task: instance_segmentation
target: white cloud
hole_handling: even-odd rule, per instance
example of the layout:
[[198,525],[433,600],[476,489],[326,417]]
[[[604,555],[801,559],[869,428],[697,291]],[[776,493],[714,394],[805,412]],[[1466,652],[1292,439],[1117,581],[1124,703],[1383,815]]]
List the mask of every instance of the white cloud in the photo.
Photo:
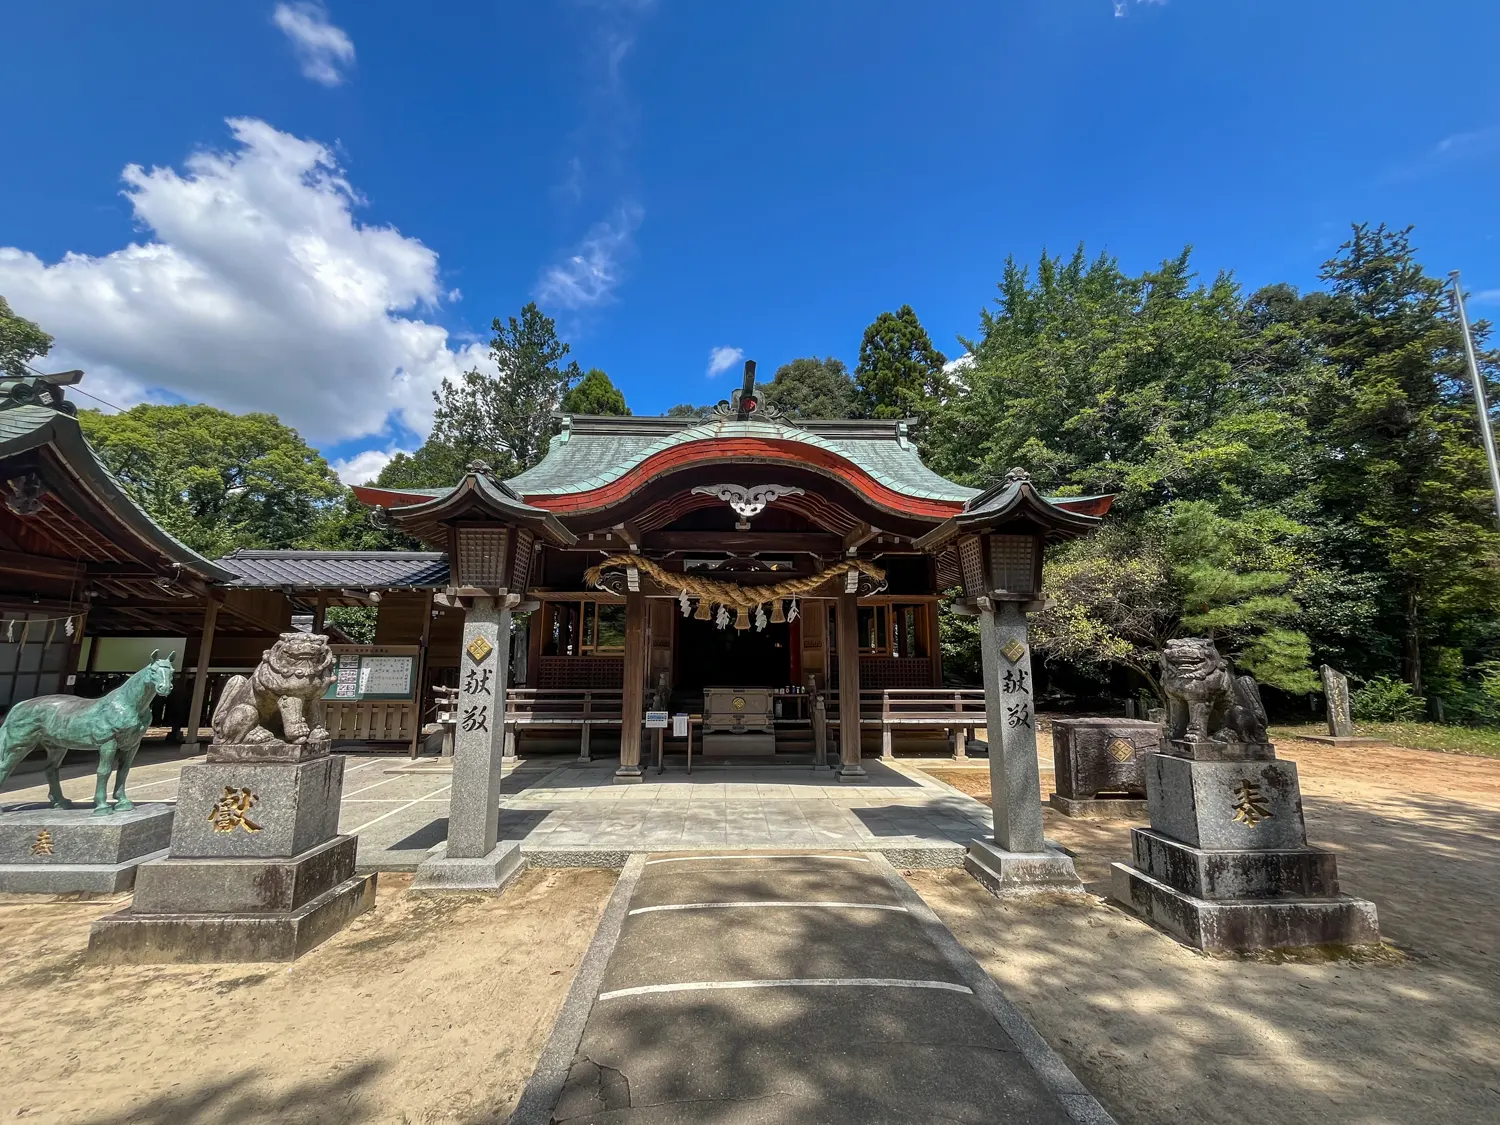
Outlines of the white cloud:
[[976,362],[975,357],[970,353],[966,352],[947,362],[942,369],[945,374],[952,374],[973,367]]
[[274,24],[288,36],[299,59],[305,77],[329,87],[340,85],[346,79],[343,69],[352,65],[355,58],[354,45],[346,32],[329,22],[328,14],[321,4],[309,2],[277,3],[272,17]]
[[82,387],[123,406],[150,397],[177,396],[238,411],[274,412],[317,442],[381,433],[391,416],[424,433],[432,413],[431,391],[443,380],[476,366],[493,371],[485,349],[478,341],[454,350],[445,329],[409,313],[436,307],[444,296],[435,252],[391,227],[360,225],[352,214],[361,201],[323,145],[281,132],[254,118],[228,122],[239,147],[230,152],[200,152],[187,159],[185,171],[129,165],[122,174],[136,220],[155,236],[100,257],[72,253],[50,265],[18,247],[0,247],[0,290],[20,314],[38,322],[57,339],[57,356],[90,373]]
[[744,349],[737,347],[720,346],[711,350],[706,374],[711,378],[720,375],[740,363],[744,357]]
[[[1116,18],[1123,18],[1128,14],[1128,10],[1131,0],[1113,0],[1114,14]],[[1164,5],[1168,0],[1132,0],[1136,4],[1144,3],[1158,5]]]
[[411,451],[369,449],[350,457],[332,462],[331,466],[342,482],[348,485],[364,484],[375,479],[379,474],[394,458],[397,453]]
[[545,269],[537,282],[536,295],[543,304],[574,310],[608,304],[623,279],[623,265],[634,252],[634,235],[643,220],[643,209],[633,203],[622,204],[612,219],[595,225],[579,245],[561,261]]

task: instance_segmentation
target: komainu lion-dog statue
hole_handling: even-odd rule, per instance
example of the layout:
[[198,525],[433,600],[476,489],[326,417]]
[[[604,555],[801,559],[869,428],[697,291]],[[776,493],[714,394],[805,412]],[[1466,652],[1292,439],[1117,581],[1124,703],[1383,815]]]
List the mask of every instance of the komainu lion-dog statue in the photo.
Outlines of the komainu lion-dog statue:
[[212,722],[216,742],[224,744],[256,744],[280,740],[291,744],[327,740],[330,733],[323,727],[323,695],[333,680],[335,660],[325,635],[291,632],[281,634],[279,640],[267,651],[251,676],[231,676],[215,709]]
[[1175,741],[1261,744],[1266,741],[1266,713],[1254,678],[1248,675],[1235,676],[1227,660],[1220,654],[1211,638],[1181,638],[1168,641],[1162,656],[1163,685],[1168,701],[1168,738]]

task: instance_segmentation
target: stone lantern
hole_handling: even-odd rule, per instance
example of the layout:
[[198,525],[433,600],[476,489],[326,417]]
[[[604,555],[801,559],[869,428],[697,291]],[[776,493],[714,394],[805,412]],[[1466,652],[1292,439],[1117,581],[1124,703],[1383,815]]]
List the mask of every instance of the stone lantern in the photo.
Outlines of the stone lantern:
[[[954,610],[979,617],[989,752],[994,839],[972,842],[965,867],[996,894],[1041,890],[1082,890],[1070,857],[1048,846],[1043,834],[1036,732],[1036,713],[1028,615],[1043,607],[1042,564],[1045,543],[1080,536],[1099,524],[1101,517],[1062,507],[1041,495],[1024,470],[1012,469],[1004,481],[970,500],[962,513],[929,535],[925,547],[953,544],[965,594]],[[1109,497],[1101,497],[1098,509],[1107,510]]]

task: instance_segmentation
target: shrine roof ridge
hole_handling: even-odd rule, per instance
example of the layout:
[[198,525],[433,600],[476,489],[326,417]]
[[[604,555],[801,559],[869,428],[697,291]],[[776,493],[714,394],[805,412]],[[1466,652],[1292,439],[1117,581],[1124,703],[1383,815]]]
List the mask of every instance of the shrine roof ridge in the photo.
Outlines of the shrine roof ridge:
[[543,461],[505,482],[518,494],[529,497],[557,496],[604,487],[657,453],[684,444],[742,437],[801,443],[833,453],[893,491],[916,498],[962,504],[979,493],[933,472],[923,463],[907,433],[906,420],[807,420],[712,418],[646,418],[563,415],[561,432],[552,439]]

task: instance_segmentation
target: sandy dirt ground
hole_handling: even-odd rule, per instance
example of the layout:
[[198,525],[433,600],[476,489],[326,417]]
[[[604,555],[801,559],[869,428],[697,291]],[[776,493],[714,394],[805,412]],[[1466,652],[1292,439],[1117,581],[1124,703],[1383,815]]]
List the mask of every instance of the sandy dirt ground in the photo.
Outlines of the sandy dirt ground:
[[[1310,841],[1337,852],[1342,888],[1377,903],[1383,934],[1395,948],[1355,960],[1213,958],[1189,950],[1097,897],[998,903],[963,873],[912,873],[911,882],[1123,1125],[1338,1123],[1344,1125],[1500,1123],[1500,760],[1400,749],[1337,750],[1289,740],[1278,747],[1281,756],[1298,761]],[[1072,822],[1047,810],[1047,835],[1073,852],[1080,874],[1096,897],[1107,893],[1109,861],[1129,859],[1128,823]],[[949,783],[988,798],[987,770],[933,770]]]
[[525,872],[501,900],[477,895],[434,898],[403,895],[410,875],[382,874],[376,908],[292,965],[105,967],[84,964],[89,922],[114,904],[0,896],[0,1120],[77,1125],[206,1125],[212,1123],[402,1123],[503,1122],[534,1065],[615,881],[614,871],[537,871]]

